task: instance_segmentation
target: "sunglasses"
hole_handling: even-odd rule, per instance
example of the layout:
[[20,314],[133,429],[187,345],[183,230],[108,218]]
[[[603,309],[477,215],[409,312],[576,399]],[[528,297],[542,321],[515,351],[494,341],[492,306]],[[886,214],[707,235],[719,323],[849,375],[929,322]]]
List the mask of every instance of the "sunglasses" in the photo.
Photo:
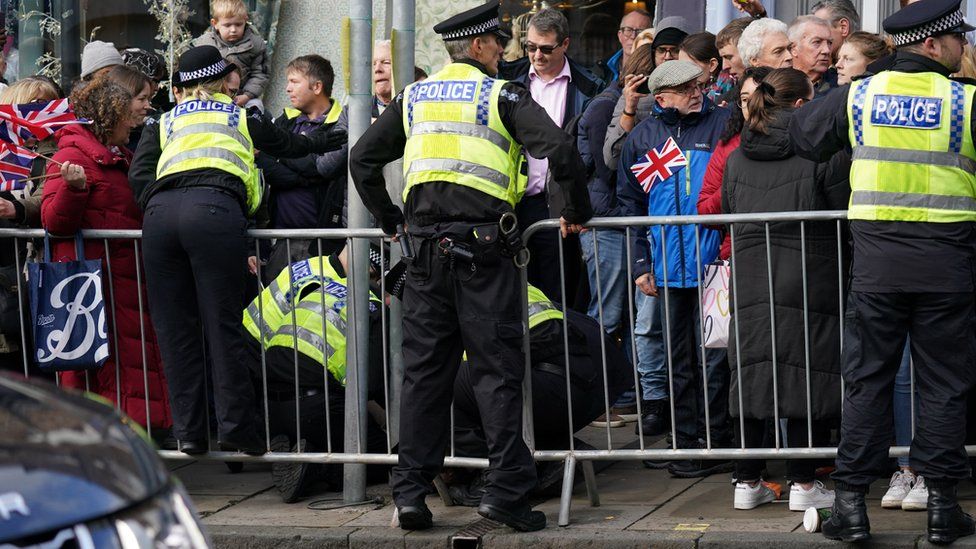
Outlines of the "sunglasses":
[[562,45],[537,45],[528,41],[525,46],[528,53],[535,53],[537,50],[542,52],[545,55],[550,55],[557,49]]

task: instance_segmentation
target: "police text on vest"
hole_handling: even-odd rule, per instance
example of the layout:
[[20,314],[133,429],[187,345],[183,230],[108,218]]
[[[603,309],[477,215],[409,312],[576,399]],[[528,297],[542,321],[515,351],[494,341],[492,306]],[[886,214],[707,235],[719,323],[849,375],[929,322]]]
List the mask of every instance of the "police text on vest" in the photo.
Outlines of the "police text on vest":
[[942,98],[878,94],[874,96],[871,114],[871,124],[879,126],[886,126],[919,129],[936,129],[940,127],[942,114]]

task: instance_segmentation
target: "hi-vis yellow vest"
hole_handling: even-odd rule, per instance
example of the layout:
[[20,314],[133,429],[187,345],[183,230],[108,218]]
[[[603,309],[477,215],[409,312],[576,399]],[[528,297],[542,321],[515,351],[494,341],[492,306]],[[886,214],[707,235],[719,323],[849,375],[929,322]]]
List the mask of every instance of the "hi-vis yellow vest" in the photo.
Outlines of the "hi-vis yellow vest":
[[[331,107],[322,123],[324,125],[333,124],[337,122],[342,112],[342,108],[341,104],[330,97]],[[291,120],[296,118],[302,114],[300,110],[290,107],[284,108],[284,113],[287,119]]]
[[253,214],[258,208],[261,198],[260,175],[254,164],[254,147],[247,128],[246,113],[224,94],[215,94],[212,100],[188,99],[160,117],[160,143],[162,152],[158,162],[156,175],[157,179],[178,173],[205,168],[217,168],[240,178],[245,186],[248,214]]
[[849,211],[849,219],[865,220],[952,223],[976,220],[976,156],[972,136],[971,114],[976,87],[956,82],[935,73],[916,73],[884,72],[854,83],[848,101],[848,115],[853,156],[850,182],[852,189]]
[[[244,311],[244,328],[256,338],[258,333],[257,312],[259,299],[264,301],[263,344],[266,349],[277,347],[293,349],[325,366],[332,376],[344,386],[346,377],[347,295],[347,280],[339,276],[326,257],[317,257],[292,264],[292,278],[296,282],[288,287],[289,275],[287,268]],[[371,293],[369,306],[371,312],[378,310],[382,303]],[[302,297],[297,298],[311,285],[317,286]]]
[[410,84],[404,91],[403,122],[407,140],[403,156],[405,184],[403,195],[404,203],[413,188],[424,183],[442,181],[470,187],[514,206],[524,194],[527,178],[522,172],[524,157],[521,147],[508,132],[499,115],[498,99],[505,81],[490,78],[471,65],[454,62],[426,80]]
[[562,320],[564,315],[544,294],[541,290],[529,284],[528,289],[528,298],[529,330],[533,329],[543,322],[550,320]]

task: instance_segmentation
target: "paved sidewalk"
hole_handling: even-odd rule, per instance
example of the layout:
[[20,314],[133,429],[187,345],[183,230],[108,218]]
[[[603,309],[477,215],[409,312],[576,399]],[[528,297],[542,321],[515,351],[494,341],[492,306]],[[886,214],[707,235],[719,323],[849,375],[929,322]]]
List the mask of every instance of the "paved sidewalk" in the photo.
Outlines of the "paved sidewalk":
[[[482,536],[482,548],[526,547],[594,548],[655,547],[840,547],[817,534],[807,534],[802,527],[802,513],[789,512],[785,499],[750,511],[732,510],[733,489],[728,473],[703,479],[673,479],[665,471],[645,469],[640,462],[614,462],[597,474],[601,505],[590,508],[580,472],[573,502],[570,527],[556,527],[559,497],[550,498],[535,507],[547,513],[549,525],[542,533],[520,534],[501,526]],[[445,507],[436,496],[428,498],[436,526],[432,531],[409,533],[390,527],[393,510],[386,485],[370,486],[367,494],[384,498],[382,503],[323,511],[308,510],[310,501],[326,498],[341,498],[340,494],[319,492],[291,505],[282,503],[270,478],[270,465],[246,464],[243,473],[231,474],[222,462],[170,462],[173,472],[184,481],[217,547],[232,548],[379,547],[451,547],[454,534],[481,519],[473,508]],[[880,499],[888,484],[881,480],[871,488],[869,508],[875,547],[924,547],[925,514],[880,509]],[[967,482],[959,487],[965,509],[976,513],[976,487]],[[782,482],[782,463],[770,462],[774,480]],[[976,536],[960,540],[955,546],[976,547]],[[615,438],[629,429],[624,428],[614,431]]]

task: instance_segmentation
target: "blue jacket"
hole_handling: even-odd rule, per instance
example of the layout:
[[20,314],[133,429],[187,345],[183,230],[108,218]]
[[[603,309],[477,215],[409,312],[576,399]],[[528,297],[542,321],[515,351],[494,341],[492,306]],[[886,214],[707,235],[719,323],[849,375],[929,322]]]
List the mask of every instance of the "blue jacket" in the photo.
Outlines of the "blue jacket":
[[[658,216],[697,215],[697,203],[707,164],[730,115],[729,110],[718,107],[705,98],[700,112],[681,116],[673,109],[662,109],[656,106],[650,118],[643,121],[631,132],[623,147],[617,169],[617,190],[621,216]],[[705,265],[716,259],[721,237],[720,232],[700,226],[697,239],[700,243],[700,270],[696,250],[696,231],[694,225],[673,226],[652,226],[649,238],[646,227],[636,227],[631,230],[634,262],[633,274],[636,278],[653,270],[657,285],[675,288],[695,288]],[[672,136],[688,161],[688,166],[677,169],[671,177],[652,186],[649,193],[645,193],[630,167],[637,163],[652,149],[660,147]],[[666,278],[664,270],[665,258],[667,265]]]
[[602,217],[611,217],[619,215],[617,202],[615,166],[611,167],[607,166],[603,157],[603,145],[615,106],[623,93],[614,80],[605,90],[591,100],[583,113],[578,125],[578,133],[577,144],[580,155],[589,173],[588,189],[595,216]]

